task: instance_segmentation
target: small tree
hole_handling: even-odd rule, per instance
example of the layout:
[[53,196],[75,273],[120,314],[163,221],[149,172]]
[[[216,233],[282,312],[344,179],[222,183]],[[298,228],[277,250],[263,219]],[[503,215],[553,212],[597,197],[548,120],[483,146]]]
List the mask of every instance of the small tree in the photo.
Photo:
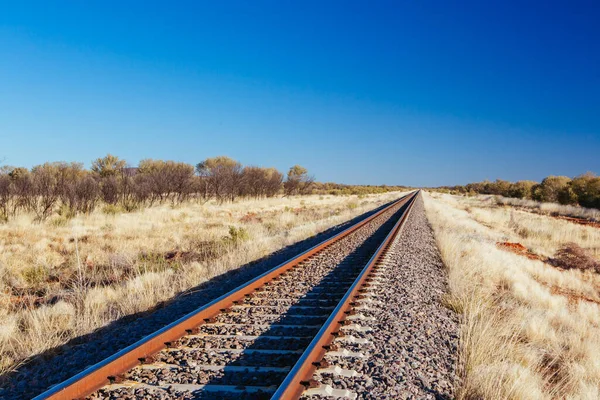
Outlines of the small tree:
[[557,199],[560,204],[566,205],[570,205],[577,204],[578,202],[578,197],[571,186],[570,185],[565,187],[558,192]]
[[0,221],[7,221],[9,217],[10,204],[11,198],[11,181],[9,175],[5,173],[0,172]]
[[600,177],[599,177],[589,171],[588,173],[578,176],[571,181],[571,187],[577,196],[579,204],[585,207],[589,207],[600,208]]
[[102,196],[102,200],[108,204],[115,205],[119,200],[119,184],[116,177],[112,176],[107,177],[102,179],[100,185],[100,191]]
[[196,170],[199,176],[203,177],[206,181],[208,190],[211,195],[215,197],[221,202],[228,200],[234,201],[236,196],[239,194],[243,181],[243,174],[242,165],[237,161],[225,156],[218,156],[220,157],[210,158],[196,165]]
[[58,170],[57,166],[50,163],[46,163],[32,168],[33,197],[30,203],[30,208],[36,215],[36,220],[42,221],[49,217],[58,201],[60,197],[60,193],[58,179]]
[[282,187],[283,178],[283,174],[275,168],[268,168],[264,170],[265,174],[265,183],[264,194],[268,197],[273,197],[277,195],[280,191]]
[[121,174],[122,170],[126,165],[126,161],[119,158],[119,157],[108,154],[105,157],[96,159],[92,163],[91,170],[99,176],[103,178],[110,177],[115,177]]
[[571,179],[565,176],[548,176],[542,181],[540,185],[536,186],[533,192],[532,197],[536,200],[546,202],[557,202],[559,192],[567,187]]
[[15,215],[18,209],[22,209],[29,210],[31,207],[31,202],[34,200],[33,185],[30,172],[25,168],[19,167],[11,170],[9,176],[11,180],[12,190],[12,194],[14,197],[12,204],[11,214]]
[[288,172],[286,181],[284,184],[285,195],[304,194],[309,192],[314,182],[314,177],[308,175],[307,169],[299,165],[294,165]]
[[244,196],[249,196],[257,198],[264,197],[271,197],[277,194],[280,190],[283,178],[283,174],[282,174],[274,168],[265,168],[249,166],[243,169],[243,185],[241,194]]
[[537,183],[533,181],[519,181],[512,184],[509,192],[509,196],[522,199],[530,199],[532,194],[532,189]]

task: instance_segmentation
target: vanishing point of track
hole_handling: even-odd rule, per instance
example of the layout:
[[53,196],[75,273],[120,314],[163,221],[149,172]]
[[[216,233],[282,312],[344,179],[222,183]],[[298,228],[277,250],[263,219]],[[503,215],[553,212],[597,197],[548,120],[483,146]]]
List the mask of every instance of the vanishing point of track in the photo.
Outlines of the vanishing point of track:
[[419,193],[414,191],[345,230],[141,340],[40,395],[35,399],[101,399],[134,398],[161,399],[171,398],[194,399],[295,399],[314,395],[352,398],[356,395],[346,390],[334,389],[312,378],[322,373],[347,374],[353,373],[332,365],[323,357],[354,357],[352,353],[338,347],[339,342],[361,343],[360,332],[367,329],[368,322],[360,310],[374,306],[367,289],[378,280],[377,268],[389,246],[398,233]]

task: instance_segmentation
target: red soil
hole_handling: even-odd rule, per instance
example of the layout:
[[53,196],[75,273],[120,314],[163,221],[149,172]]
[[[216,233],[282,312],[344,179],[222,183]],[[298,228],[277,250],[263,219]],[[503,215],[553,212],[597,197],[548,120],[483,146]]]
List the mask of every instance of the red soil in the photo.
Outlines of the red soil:
[[496,244],[498,248],[520,255],[521,255],[533,260],[538,260],[545,261],[542,257],[532,252],[520,243],[504,242],[497,242]]
[[600,228],[600,222],[591,221],[583,218],[570,217],[562,216],[553,216],[554,218],[568,221],[574,223],[582,225],[589,226],[597,228]]

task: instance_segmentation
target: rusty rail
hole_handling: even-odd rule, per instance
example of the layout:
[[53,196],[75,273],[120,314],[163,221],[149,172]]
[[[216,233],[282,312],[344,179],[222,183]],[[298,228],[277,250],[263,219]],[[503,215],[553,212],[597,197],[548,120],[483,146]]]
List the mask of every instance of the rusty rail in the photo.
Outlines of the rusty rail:
[[166,347],[165,343],[174,341],[182,337],[198,326],[220,313],[222,309],[226,309],[283,273],[296,266],[303,261],[327,247],[354,232],[383,213],[398,205],[403,205],[414,198],[415,193],[406,195],[382,209],[341,232],[255,278],[144,338],[50,389],[34,398],[34,400],[50,399],[54,400],[63,399],[78,399],[86,396],[106,385],[115,377],[140,364],[140,360],[155,354]]
[[389,247],[402,228],[419,193],[419,191],[409,199],[407,208],[369,261],[354,282],[310,344],[274,394],[270,400],[294,400],[300,398],[303,392],[312,385],[312,378],[328,349],[340,332],[339,328],[343,325],[347,315],[351,313],[355,303],[359,300],[370,278],[377,268]]

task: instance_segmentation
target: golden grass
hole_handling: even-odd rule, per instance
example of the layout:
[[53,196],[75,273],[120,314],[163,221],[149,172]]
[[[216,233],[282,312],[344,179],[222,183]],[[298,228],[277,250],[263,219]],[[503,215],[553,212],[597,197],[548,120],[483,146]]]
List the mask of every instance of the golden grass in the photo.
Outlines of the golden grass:
[[[600,258],[600,229],[595,227],[576,224],[568,221],[552,218],[545,215],[532,213],[511,207],[499,207],[490,201],[488,196],[461,197],[457,196],[452,198],[443,198],[451,205],[460,209],[469,211],[470,216],[476,221],[504,234],[513,241],[518,241],[538,254],[545,256],[552,256],[560,248],[570,242],[576,243],[590,252],[596,257]],[[556,208],[567,207],[556,204]],[[538,203],[544,205],[550,203]]]
[[506,205],[520,208],[534,212],[547,215],[557,215],[581,218],[600,221],[600,210],[573,205],[563,205],[556,203],[548,203],[525,199],[509,198],[501,196],[477,196],[478,200],[488,201],[492,201],[500,205]]
[[87,333],[121,317],[145,310],[211,278],[269,254],[286,246],[307,238],[399,197],[401,192],[362,196],[310,196],[247,200],[221,205],[211,202],[204,204],[189,203],[178,207],[158,206],[131,213],[114,215],[100,210],[88,216],[79,216],[71,220],[52,219],[43,224],[33,224],[33,216],[23,214],[0,227],[0,373],[10,371],[26,358],[64,343],[70,339]]
[[[496,208],[477,199],[435,194],[425,194],[426,211],[434,230],[441,253],[449,272],[450,296],[445,302],[462,312],[461,338],[459,355],[462,383],[459,393],[460,399],[596,399],[600,398],[600,278],[596,272],[574,270],[561,270],[540,261],[531,259],[499,249],[495,244],[500,241],[522,242],[536,253],[549,255],[566,242],[574,242],[598,255],[599,230],[521,211]],[[526,236],[521,232],[528,228]]]

